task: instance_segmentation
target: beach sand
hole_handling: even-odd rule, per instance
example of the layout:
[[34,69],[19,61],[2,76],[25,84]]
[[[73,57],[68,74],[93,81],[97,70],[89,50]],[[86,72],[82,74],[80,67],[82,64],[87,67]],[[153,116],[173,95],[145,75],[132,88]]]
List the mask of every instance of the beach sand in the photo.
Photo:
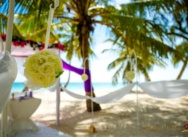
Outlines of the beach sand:
[[[81,100],[73,98],[65,93],[61,91],[60,117],[60,125],[56,126],[56,92],[42,92],[38,93],[34,93],[33,97],[41,98],[42,102],[37,111],[33,114],[31,118],[33,121],[40,122],[48,126],[59,130],[74,137],[138,137],[136,136],[143,137],[188,137],[188,132],[182,132],[184,129],[183,125],[188,124],[188,96],[183,97],[178,99],[160,99],[152,97],[148,95],[143,92],[138,92],[138,106],[137,103],[137,93],[133,92],[126,95],[121,99],[117,102],[105,104],[101,104],[102,110],[98,112],[90,113],[86,111],[85,100]],[[88,129],[92,122],[96,129],[96,133],[89,133]],[[96,96],[100,96],[108,92],[100,93],[96,92]]]

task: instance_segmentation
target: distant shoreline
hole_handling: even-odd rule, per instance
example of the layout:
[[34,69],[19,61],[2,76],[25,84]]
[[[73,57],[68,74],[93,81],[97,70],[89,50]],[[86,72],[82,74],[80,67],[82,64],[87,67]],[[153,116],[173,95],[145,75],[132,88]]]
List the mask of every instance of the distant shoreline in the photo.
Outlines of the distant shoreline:
[[[126,84],[120,83],[116,85],[111,84],[113,83],[107,82],[93,82],[94,91],[111,91],[116,90],[125,86],[126,86]],[[67,87],[68,90],[69,88],[69,90],[78,92],[80,91],[84,91],[84,83],[82,82],[70,82]],[[21,93],[25,87],[24,83],[20,82],[14,82],[11,90],[11,93]],[[38,90],[35,91],[49,91],[49,88],[42,88]],[[61,82],[62,86],[67,82]]]

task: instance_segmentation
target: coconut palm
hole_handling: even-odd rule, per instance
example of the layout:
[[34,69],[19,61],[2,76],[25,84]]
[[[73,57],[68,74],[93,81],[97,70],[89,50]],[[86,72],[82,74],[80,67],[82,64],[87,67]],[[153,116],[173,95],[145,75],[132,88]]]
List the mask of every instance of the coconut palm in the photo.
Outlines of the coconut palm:
[[[155,56],[148,52],[145,52],[143,56],[143,52],[140,52],[136,50],[132,49],[127,49],[125,45],[120,46],[118,47],[123,47],[118,49],[116,47],[113,49],[109,49],[102,51],[105,52],[110,51],[117,52],[117,53],[119,56],[110,63],[108,67],[109,70],[114,69],[116,69],[116,71],[114,75],[113,76],[112,82],[115,84],[117,84],[120,77],[120,75],[122,79],[125,83],[129,81],[126,79],[126,73],[130,71],[131,71],[131,68],[130,59],[133,59],[133,63],[131,60],[132,65],[134,63],[132,70],[132,71],[138,72],[138,74],[143,74],[145,78],[147,81],[151,81],[150,77],[148,73],[152,69],[154,65],[158,65],[162,67],[165,67],[166,63],[165,62],[161,60],[156,58]],[[147,58],[143,58],[147,53],[148,57]],[[133,50],[136,54],[136,59],[133,53]]]
[[[125,80],[125,76],[126,72],[130,70],[130,65],[127,60],[132,56],[132,50],[136,51],[137,57],[137,63],[138,61],[137,68],[138,72],[144,75],[146,80],[151,81],[148,73],[154,65],[158,65],[164,68],[166,64],[163,59],[169,59],[169,53],[175,52],[172,45],[165,44],[164,40],[171,41],[164,32],[164,30],[159,26],[162,24],[155,24],[153,20],[147,15],[149,11],[154,9],[159,8],[159,1],[148,1],[144,3],[142,2],[136,2],[124,5],[121,5],[121,10],[119,10],[119,14],[115,15],[115,17],[110,20],[114,26],[110,28],[111,33],[109,41],[116,45],[114,51],[117,51],[119,57],[112,62],[108,67],[108,69],[112,69],[117,68],[117,70],[113,78],[113,82],[117,84],[119,75],[122,74],[122,79]],[[155,12],[151,12],[150,14],[155,14]],[[102,19],[106,20],[107,16]],[[149,7],[146,11],[145,7]],[[163,5],[161,2],[161,9]],[[106,50],[104,51],[110,51]]]
[[[188,44],[187,46],[188,36],[188,1],[186,0],[180,0],[174,1],[172,4],[170,0],[166,0],[168,1],[166,7],[166,13],[162,14],[160,13],[158,17],[161,21],[163,25],[161,27],[166,35],[169,37],[173,38],[175,45],[176,45],[174,49],[177,51],[173,53],[172,54],[172,62],[176,67],[181,61],[183,64],[181,70],[177,77],[177,79],[180,79],[187,66],[187,50]],[[181,40],[181,44],[179,44],[180,42]],[[175,41],[178,41],[178,43],[178,45],[177,42]],[[169,24],[171,25],[166,25]]]
[[[183,62],[182,68],[177,78],[178,80],[181,76],[186,67],[187,51],[185,42],[180,46],[176,46],[178,38],[183,38],[186,42],[188,39],[188,31],[187,26],[188,22],[187,18],[188,7],[188,3],[184,0],[174,1],[172,4],[172,1],[168,0],[163,1],[163,0],[158,1],[154,0],[152,1],[134,0],[134,2],[127,4],[122,6],[121,14],[128,15],[132,15],[127,17],[127,20],[121,16],[119,16],[119,21],[117,18],[110,20],[116,23],[112,24],[119,24],[119,26],[116,25],[112,30],[113,34],[110,40],[115,44],[122,45],[118,47],[124,47],[119,50],[119,55],[126,56],[130,56],[130,48],[135,50],[139,58],[140,59],[138,63],[144,64],[144,69],[147,69],[148,64],[149,71],[154,65],[159,65],[163,67],[165,64],[164,59],[171,59],[170,56],[173,55],[173,63],[177,64],[179,62]],[[121,64],[117,70],[116,74],[114,76],[114,82],[116,82],[119,73],[118,71],[121,70],[124,72],[122,76],[124,80],[125,71],[129,70],[128,66],[124,61],[121,56],[111,63],[108,68],[110,69],[115,68],[117,63]],[[148,75],[142,72],[144,70],[139,70],[139,64],[138,65],[138,70],[141,71],[149,81]],[[144,51],[145,54],[143,54],[139,51]],[[149,62],[146,64],[142,61]],[[129,25],[126,24],[131,24],[131,28]],[[147,70],[143,72],[148,72]]]
[[[188,38],[188,1],[186,0],[177,0],[172,3],[170,0],[167,0],[167,2],[165,2],[165,14],[163,11],[163,14],[159,11],[158,19],[161,20],[161,23],[164,24],[162,27],[165,33],[169,35],[170,36],[177,36],[182,38],[186,40],[187,42]],[[167,23],[169,24],[170,22],[170,25],[167,25]]]
[[[0,11],[0,24],[1,28],[0,29],[0,33],[1,35],[6,33],[7,27],[7,19],[8,21],[7,16],[5,13],[1,13]],[[15,23],[14,25],[13,23],[13,36],[17,36],[21,38],[23,38],[23,37],[18,28]]]
[[174,66],[175,65],[176,67],[181,61],[183,65],[177,77],[177,79],[181,79],[182,76],[184,71],[185,71],[186,68],[188,63],[188,45],[187,41],[182,42],[180,45],[179,44],[176,48],[176,50],[177,52],[173,54],[172,58]]

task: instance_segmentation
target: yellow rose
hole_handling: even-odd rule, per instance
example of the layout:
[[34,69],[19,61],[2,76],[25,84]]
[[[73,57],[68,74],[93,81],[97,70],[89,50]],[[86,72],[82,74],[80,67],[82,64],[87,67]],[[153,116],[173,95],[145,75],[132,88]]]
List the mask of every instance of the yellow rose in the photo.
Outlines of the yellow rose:
[[50,55],[49,54],[48,59],[50,62],[53,62],[57,59],[56,56]]
[[41,74],[45,75],[54,74],[55,77],[55,73],[53,64],[48,62],[49,63],[46,63],[40,66],[38,70],[40,74]]
[[44,86],[48,87],[48,85],[52,85],[56,83],[57,82],[57,78],[55,78],[52,74],[51,76],[49,75],[46,79],[45,83],[44,81]]
[[55,73],[57,74],[61,72],[62,70],[62,66],[63,68],[62,63],[63,62],[58,62],[56,61],[54,65]]
[[39,51],[41,55],[47,56],[50,55],[55,54],[56,56],[56,54],[49,50],[41,50],[43,51]]
[[46,63],[48,59],[46,56],[42,55],[39,54],[35,59],[37,64],[41,65]]

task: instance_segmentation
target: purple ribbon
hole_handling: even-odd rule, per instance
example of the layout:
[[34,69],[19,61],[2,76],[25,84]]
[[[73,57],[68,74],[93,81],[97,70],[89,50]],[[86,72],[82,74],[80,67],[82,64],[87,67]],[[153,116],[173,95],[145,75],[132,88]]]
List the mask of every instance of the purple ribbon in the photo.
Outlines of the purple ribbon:
[[[84,69],[78,68],[75,67],[68,64],[64,61],[62,59],[63,67],[64,69],[74,72],[81,76],[84,72]],[[85,92],[92,92],[90,91],[94,89],[90,87],[92,87],[91,82],[91,76],[90,71],[91,70],[87,69],[85,70],[85,74],[87,74],[88,78],[85,82],[84,80],[84,86]]]

